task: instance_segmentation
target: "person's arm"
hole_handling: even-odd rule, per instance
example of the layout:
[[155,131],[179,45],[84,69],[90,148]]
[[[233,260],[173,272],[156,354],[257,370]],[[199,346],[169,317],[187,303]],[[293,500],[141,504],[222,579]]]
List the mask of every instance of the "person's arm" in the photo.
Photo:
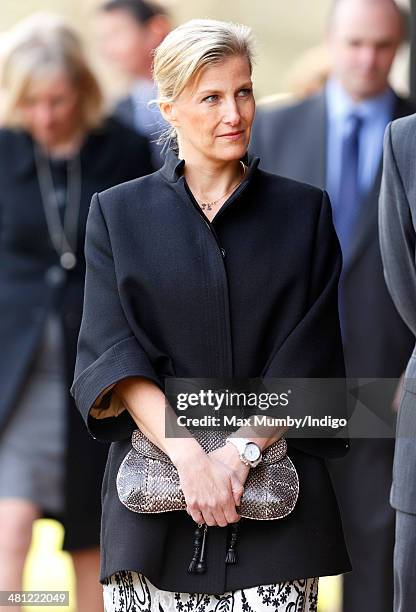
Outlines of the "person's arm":
[[269,446],[280,439],[288,429],[287,427],[276,427],[257,425],[254,424],[251,417],[252,424],[238,428],[234,433],[228,437],[234,437],[245,438],[257,444],[263,452]]
[[[287,411],[289,415],[302,418],[308,414],[322,416],[323,407],[330,417],[347,418],[347,410],[344,359],[338,307],[338,286],[342,265],[342,254],[333,223],[331,206],[327,192],[321,192],[320,206],[317,210],[313,245],[310,256],[310,267],[308,283],[309,290],[304,315],[279,346],[275,346],[261,374],[264,387],[274,391],[273,378],[280,379],[284,378],[298,380],[298,391],[304,394],[305,402],[294,402],[289,403]],[[345,454],[348,444],[345,439],[332,439],[338,431],[332,428],[313,429],[302,437],[297,438],[291,437],[291,443],[305,452],[319,456],[328,457]],[[321,379],[323,384],[315,387],[311,379]],[[310,204],[306,202],[298,205],[303,206]]]
[[[287,430],[287,428],[279,427],[273,427],[257,426],[253,424],[238,428],[234,433],[230,434],[229,438],[236,437],[246,439],[257,444],[262,452],[273,443],[280,439]],[[237,475],[244,485],[251,467],[244,464],[239,455],[239,452],[234,444],[227,442],[225,445],[209,453],[210,457],[217,459],[237,472]]]
[[[338,286],[342,265],[341,251],[332,220],[331,204],[327,193],[321,191],[321,204],[317,214],[313,245],[310,256],[308,283],[308,297],[305,303],[304,314],[282,343],[274,348],[261,375],[264,380],[269,377],[286,378],[318,378],[345,377],[345,369],[338,306]],[[307,206],[308,202],[297,204],[301,206]]]
[[150,380],[162,390],[164,384],[153,365],[159,357],[164,357],[155,346],[152,353],[144,347],[152,346],[144,330],[140,330],[140,336],[133,334],[122,307],[118,290],[113,256],[108,228],[102,209],[99,195],[95,194],[92,199],[87,219],[85,245],[86,270],[82,319],[78,339],[74,378],[70,391],[91,435],[96,439],[108,442],[129,438],[136,427],[133,420],[118,397],[114,393],[114,386],[119,380],[131,376],[140,376]]
[[[379,223],[380,245],[386,283],[394,303],[399,313],[414,335],[416,335],[416,284],[415,241],[416,233],[409,203],[395,152],[395,146],[399,142],[394,123],[386,128],[384,144],[383,172],[379,203]],[[409,163],[413,163],[415,151],[409,151]]]
[[[340,378],[340,383],[336,386],[335,401],[329,405],[333,416],[346,417],[345,371],[338,308],[338,284],[342,262],[341,251],[332,220],[331,207],[327,193],[323,192],[315,229],[314,250],[312,257],[309,283],[310,291],[309,302],[304,316],[288,335],[285,342],[273,351],[261,375],[263,388],[267,390],[268,386],[273,390],[273,384],[267,382],[267,378],[304,378]],[[256,443],[262,451],[279,439],[288,431],[287,427],[250,426],[240,427],[232,436],[246,438]],[[296,440],[296,444],[305,450],[324,456],[337,452],[337,447],[346,446],[346,441],[333,442],[328,439],[318,437],[320,431],[316,430],[316,438],[312,437]],[[237,451],[233,445],[227,443],[226,447],[214,451],[215,455],[226,463]],[[307,402],[302,408],[302,417],[308,414]],[[324,433],[334,435],[337,431],[332,429]],[[323,386],[322,393],[330,391]],[[290,416],[290,405],[287,412]]]
[[[313,416],[313,406],[324,404],[320,395],[327,393],[326,405],[331,412],[330,416],[347,418],[345,375],[345,370],[338,309],[338,284],[342,262],[341,251],[332,220],[331,207],[327,193],[323,192],[315,229],[314,250],[311,259],[309,286],[309,300],[304,316],[289,334],[281,346],[275,347],[262,373],[261,380],[263,389],[275,390],[272,382],[267,380],[275,378],[312,379],[338,379],[327,388],[322,384],[322,391],[310,403],[311,416]],[[343,454],[348,442],[344,440],[334,440],[319,435],[333,436],[337,431],[331,428],[325,431],[315,430],[301,440],[292,438],[292,442],[305,451],[322,456]],[[251,425],[237,429],[233,436],[246,438],[258,444],[262,451],[279,439],[288,431],[287,427],[271,427]],[[226,463],[237,451],[233,445],[227,443],[226,447],[214,451],[215,455]],[[301,407],[301,417],[308,415],[308,394],[316,391],[306,385],[305,403]],[[291,404],[286,411],[291,416]]]
[[[196,522],[204,522],[208,525],[225,526],[229,523],[236,522],[240,519],[235,507],[239,505],[244,489],[243,484],[247,474],[247,468],[234,452],[230,452],[230,459],[226,464],[213,454],[208,455],[192,435],[188,432],[187,437],[165,437],[165,423],[166,411],[174,411],[166,401],[165,394],[151,381],[138,377],[132,377],[119,381],[113,391],[118,395],[139,428],[149,439],[166,453],[178,470],[181,487],[187,503],[187,511]],[[181,427],[181,436],[185,433]]]

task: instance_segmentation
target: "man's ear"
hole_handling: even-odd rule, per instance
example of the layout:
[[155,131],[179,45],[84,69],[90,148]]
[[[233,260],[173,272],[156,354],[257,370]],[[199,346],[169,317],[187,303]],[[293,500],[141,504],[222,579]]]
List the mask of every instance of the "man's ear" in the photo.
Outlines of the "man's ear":
[[161,113],[163,117],[168,123],[174,127],[178,127],[179,123],[177,117],[176,108],[174,104],[167,102],[161,102],[159,106]]

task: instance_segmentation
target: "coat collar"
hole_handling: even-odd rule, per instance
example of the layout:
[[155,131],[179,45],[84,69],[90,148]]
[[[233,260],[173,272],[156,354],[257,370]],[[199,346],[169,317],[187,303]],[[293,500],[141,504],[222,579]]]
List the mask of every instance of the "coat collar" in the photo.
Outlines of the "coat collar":
[[[170,146],[166,151],[164,164],[160,171],[169,182],[177,182],[183,175],[183,170],[185,163],[185,159],[180,159],[175,151]],[[242,160],[248,167],[248,171],[245,180],[247,180],[252,174],[259,164],[260,158],[248,152],[243,156]]]

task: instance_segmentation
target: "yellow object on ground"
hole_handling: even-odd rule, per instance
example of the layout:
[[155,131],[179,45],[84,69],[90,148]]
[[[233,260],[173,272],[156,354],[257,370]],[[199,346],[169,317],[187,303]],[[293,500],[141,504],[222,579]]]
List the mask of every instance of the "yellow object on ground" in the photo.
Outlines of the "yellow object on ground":
[[76,612],[75,603],[75,582],[71,557],[68,553],[61,550],[64,532],[61,524],[56,521],[45,519],[40,519],[34,523],[32,544],[25,567],[23,581],[25,590],[33,590],[54,591],[69,590],[69,606],[28,606],[23,608],[24,612]]

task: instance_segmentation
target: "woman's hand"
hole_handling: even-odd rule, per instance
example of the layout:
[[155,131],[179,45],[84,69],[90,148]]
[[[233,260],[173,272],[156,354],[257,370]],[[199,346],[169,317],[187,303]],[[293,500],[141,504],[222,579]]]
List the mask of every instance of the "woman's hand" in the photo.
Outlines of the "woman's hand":
[[180,483],[187,505],[187,511],[197,523],[205,523],[209,526],[222,526],[239,521],[240,517],[236,510],[244,491],[244,484],[250,468],[242,463],[234,446],[229,444],[208,454],[203,449],[194,437],[188,431],[188,437],[165,437],[165,426],[166,410],[171,410],[173,419],[174,415],[171,407],[167,405],[165,395],[153,382],[141,377],[128,377],[118,382],[113,391],[121,397],[122,401],[138,426],[149,439],[169,456],[179,473]]
[[244,485],[250,470],[250,466],[248,466],[241,461],[237,449],[229,443],[228,443],[223,446],[208,454],[209,457],[217,459],[233,470],[238,479],[242,483],[243,487],[238,493],[234,491],[234,497],[235,505],[239,507],[244,490]]
[[187,505],[187,511],[196,523],[205,523],[209,526],[219,526],[224,527],[230,523],[237,522],[241,519],[236,509],[244,490],[244,483],[246,476],[240,467],[239,463],[246,469],[248,469],[240,460],[236,452],[238,463],[232,457],[230,450],[219,449],[209,454],[201,453],[189,460],[189,456],[176,463],[180,479],[180,483]]

